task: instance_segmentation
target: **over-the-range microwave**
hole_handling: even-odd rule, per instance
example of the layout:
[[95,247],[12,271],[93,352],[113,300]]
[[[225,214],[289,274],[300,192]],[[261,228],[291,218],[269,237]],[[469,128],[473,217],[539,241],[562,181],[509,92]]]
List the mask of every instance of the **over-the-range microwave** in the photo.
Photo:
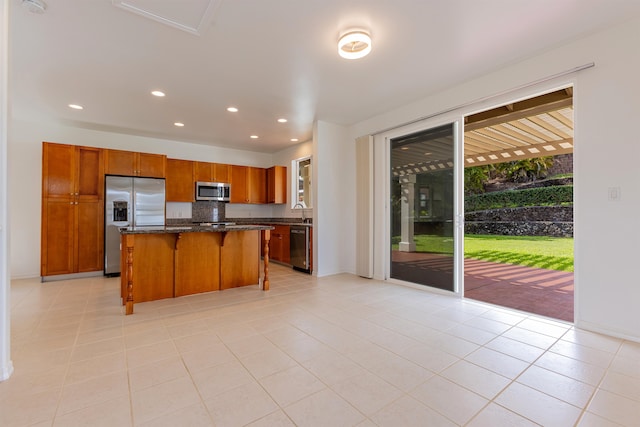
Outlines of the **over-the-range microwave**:
[[204,182],[196,182],[196,192],[195,196],[196,200],[200,200],[219,201],[228,202],[230,199],[230,183]]

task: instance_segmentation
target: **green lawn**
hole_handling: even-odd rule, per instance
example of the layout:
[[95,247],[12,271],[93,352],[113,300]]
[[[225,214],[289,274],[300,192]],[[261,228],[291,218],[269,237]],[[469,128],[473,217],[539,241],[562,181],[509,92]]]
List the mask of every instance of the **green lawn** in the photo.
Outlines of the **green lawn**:
[[[573,238],[558,238],[538,236],[512,236],[490,235],[466,235],[464,244],[465,248],[465,258],[469,258],[563,271],[573,271]],[[453,250],[452,239],[433,235],[415,235],[415,241],[418,252],[426,252],[452,254]],[[393,244],[394,250],[399,245]]]

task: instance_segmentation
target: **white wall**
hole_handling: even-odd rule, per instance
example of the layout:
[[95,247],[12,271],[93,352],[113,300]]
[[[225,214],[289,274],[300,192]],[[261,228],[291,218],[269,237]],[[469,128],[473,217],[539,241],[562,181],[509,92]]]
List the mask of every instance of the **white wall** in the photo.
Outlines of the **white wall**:
[[[291,194],[291,188],[292,174],[296,172],[292,167],[292,161],[309,156],[313,155],[313,141],[310,140],[278,152],[273,155],[273,165],[283,166],[287,166],[287,204],[273,205],[273,217],[292,218],[300,218],[301,214],[299,210],[291,209],[292,197],[296,196]],[[315,204],[315,200],[312,200],[312,207],[309,209],[305,209],[305,217],[312,217],[314,212],[313,207]],[[316,167],[314,159],[312,159],[312,170]],[[312,192],[312,197],[315,198],[315,196]]]
[[[523,89],[506,96],[506,91],[594,61],[595,67],[579,72],[567,79],[556,79],[558,84],[568,79],[575,83],[575,210],[575,242],[576,324],[580,327],[640,341],[640,289],[636,273],[637,243],[640,239],[640,227],[637,220],[640,209],[640,181],[637,175],[640,147],[637,136],[636,121],[640,114],[640,58],[636,43],[640,38],[640,18],[579,40],[412,104],[351,126],[351,138],[372,133],[500,93],[495,102],[523,94]],[[607,201],[608,187],[620,187],[622,196],[618,202]],[[473,107],[464,107],[462,114],[472,113]],[[485,101],[477,108],[486,108],[492,101]]]
[[[269,164],[263,167],[278,166],[287,166],[287,203],[275,205],[244,205],[228,204],[226,207],[226,216],[230,218],[300,218],[300,212],[290,208],[291,186],[291,163],[292,161],[312,154],[313,141],[306,141],[277,152],[270,156]],[[313,213],[313,209],[305,210],[305,217],[311,217]]]
[[318,121],[314,130],[314,166],[319,165],[313,169],[313,190],[316,195],[316,206],[314,206],[314,232],[317,238],[314,242],[314,264],[318,276],[322,276],[345,272],[355,273],[355,141],[349,137],[348,128],[326,122]]
[[8,176],[7,171],[7,126],[8,120],[7,116],[8,98],[7,72],[8,56],[7,50],[8,28],[8,4],[4,0],[0,0],[0,382],[8,379],[13,372],[13,368],[10,353],[10,305],[9,300],[10,296],[9,237],[8,202],[7,193],[8,189],[7,180]]
[[[272,165],[272,155],[270,154],[228,149],[209,146],[89,130],[47,123],[33,123],[16,120],[12,120],[9,127],[8,148],[8,156],[11,160],[8,168],[9,182],[11,228],[11,272],[13,278],[30,277],[39,277],[40,267],[41,170],[43,141],[145,152],[165,154],[170,158],[174,158],[267,167]],[[271,217],[271,206],[239,205],[237,210],[247,217]],[[231,209],[227,216],[234,213]]]

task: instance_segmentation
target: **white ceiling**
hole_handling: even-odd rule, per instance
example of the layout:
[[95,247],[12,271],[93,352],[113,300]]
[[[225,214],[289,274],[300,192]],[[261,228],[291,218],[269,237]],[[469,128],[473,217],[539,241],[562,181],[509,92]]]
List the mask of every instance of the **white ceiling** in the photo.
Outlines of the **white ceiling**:
[[[208,0],[48,0],[46,14],[34,14],[21,7],[21,0],[10,0],[10,105],[13,118],[36,121],[50,121],[93,129],[273,153],[294,144],[290,139],[310,140],[314,119],[349,125],[380,114],[543,51],[640,14],[640,0]],[[371,30],[373,50],[369,56],[354,62],[340,58],[336,52],[339,33],[355,27]],[[149,93],[156,88],[166,92],[166,98],[155,98]],[[70,110],[70,102],[85,106],[83,111]],[[232,104],[241,110],[234,114],[225,111]],[[288,124],[276,123],[279,117],[288,118]],[[173,125],[176,120],[186,124],[182,129]],[[146,9],[156,16],[146,16],[140,12]],[[253,134],[260,135],[256,141],[248,137]]]

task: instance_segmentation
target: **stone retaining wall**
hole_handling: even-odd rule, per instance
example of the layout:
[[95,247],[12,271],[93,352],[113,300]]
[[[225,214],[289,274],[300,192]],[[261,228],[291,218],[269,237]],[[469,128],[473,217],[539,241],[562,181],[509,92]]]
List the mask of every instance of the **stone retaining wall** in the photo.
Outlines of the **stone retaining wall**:
[[538,236],[561,237],[573,237],[573,222],[524,221],[511,222],[507,221],[491,222],[483,222],[465,221],[465,234],[478,234],[501,235],[524,236]]
[[573,206],[538,206],[532,207],[506,208],[465,213],[465,234],[482,234],[528,236],[573,237]]
[[531,206],[529,207],[506,208],[467,212],[465,215],[465,221],[539,221],[562,222],[573,222],[573,206]]

